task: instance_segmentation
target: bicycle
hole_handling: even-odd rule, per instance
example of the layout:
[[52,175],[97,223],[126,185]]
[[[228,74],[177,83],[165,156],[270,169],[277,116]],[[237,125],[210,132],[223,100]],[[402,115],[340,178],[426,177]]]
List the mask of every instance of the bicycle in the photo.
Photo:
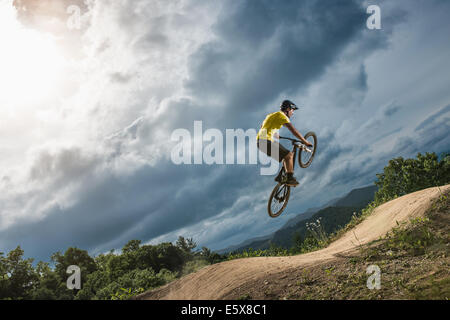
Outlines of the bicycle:
[[[287,205],[290,194],[290,186],[286,185],[287,177],[283,164],[278,176],[281,176],[280,182],[276,185],[271,194],[268,203],[268,213],[270,217],[274,218],[279,216],[283,212]],[[311,143],[312,147],[309,148],[299,140],[280,136],[279,139],[291,140],[293,147],[292,151],[294,154],[294,161],[293,166],[295,169],[295,162],[297,153],[297,149],[299,149],[298,162],[301,168],[307,168],[311,163],[315,154],[317,146],[317,138],[315,132],[308,132],[304,137],[307,141]],[[306,157],[304,160],[302,155]]]

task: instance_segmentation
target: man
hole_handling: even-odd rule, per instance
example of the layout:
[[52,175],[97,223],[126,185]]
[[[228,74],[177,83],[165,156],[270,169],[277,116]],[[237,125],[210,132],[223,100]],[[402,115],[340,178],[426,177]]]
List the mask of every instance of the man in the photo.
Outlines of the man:
[[[284,100],[280,107],[280,111],[272,113],[266,116],[257,135],[257,143],[258,149],[280,162],[282,161],[287,175],[287,180],[286,184],[294,187],[298,185],[298,181],[294,178],[293,173],[294,154],[273,139],[274,137],[278,139],[280,135],[276,132],[284,125],[291,131],[294,136],[300,140],[306,145],[310,147],[312,146],[295,128],[291,123],[290,119],[295,111],[299,108],[292,102],[288,100]],[[275,179],[275,181],[280,182],[282,176],[278,175]]]

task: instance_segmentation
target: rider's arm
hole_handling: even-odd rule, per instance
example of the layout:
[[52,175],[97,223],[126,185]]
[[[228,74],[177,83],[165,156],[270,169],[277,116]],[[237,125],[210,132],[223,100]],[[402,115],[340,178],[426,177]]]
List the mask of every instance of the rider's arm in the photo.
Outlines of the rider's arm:
[[289,122],[290,123],[286,123],[285,125],[292,133],[295,136],[305,144],[308,146],[311,146],[311,144],[297,131],[293,125]]

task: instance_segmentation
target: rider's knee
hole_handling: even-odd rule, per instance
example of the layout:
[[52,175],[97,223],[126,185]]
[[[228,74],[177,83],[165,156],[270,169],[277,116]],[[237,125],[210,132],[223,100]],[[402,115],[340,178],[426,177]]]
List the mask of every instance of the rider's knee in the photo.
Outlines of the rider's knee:
[[293,152],[289,152],[285,157],[284,159],[288,160],[293,158]]

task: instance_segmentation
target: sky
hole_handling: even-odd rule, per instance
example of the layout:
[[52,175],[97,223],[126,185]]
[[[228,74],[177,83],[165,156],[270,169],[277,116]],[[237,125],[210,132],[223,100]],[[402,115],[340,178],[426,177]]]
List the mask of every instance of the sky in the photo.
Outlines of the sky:
[[[192,237],[198,246],[216,250],[276,231],[292,217],[312,207],[317,207],[356,188],[372,184],[389,160],[396,157],[415,157],[417,153],[450,151],[450,61],[449,22],[450,2],[439,0],[390,1],[248,0],[225,1],[213,0],[60,0],[0,0],[0,35],[3,42],[0,61],[0,252],[7,252],[20,245],[28,257],[49,262],[51,254],[75,246],[95,255],[123,247],[129,240],[136,239],[146,243],[174,242],[179,236]],[[287,210],[275,220],[267,215],[267,200],[274,185],[273,176],[260,175],[261,164],[174,164],[171,154],[177,143],[170,138],[176,129],[185,129],[194,135],[194,121],[201,121],[203,130],[214,129],[224,135],[227,129],[257,130],[268,113],[275,112],[283,99],[290,99],[300,106],[290,121],[303,134],[312,130],[318,135],[318,149],[312,165],[306,169],[296,168],[295,175],[301,184],[292,191]],[[382,29],[368,29],[366,8],[374,4],[380,7]],[[280,135],[290,135],[286,128],[281,128]]]

